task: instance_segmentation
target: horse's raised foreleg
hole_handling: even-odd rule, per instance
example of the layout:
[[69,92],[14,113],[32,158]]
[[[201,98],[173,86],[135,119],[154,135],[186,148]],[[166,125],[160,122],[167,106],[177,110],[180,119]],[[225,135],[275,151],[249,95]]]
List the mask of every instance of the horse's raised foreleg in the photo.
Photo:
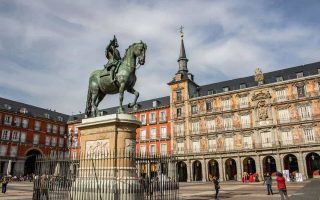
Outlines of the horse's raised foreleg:
[[139,92],[134,89],[135,88],[131,88],[127,90],[128,92],[135,95],[135,98],[133,103],[129,103],[128,107],[131,108],[135,106],[138,98],[139,96]]
[[95,117],[99,116],[99,113],[97,101],[98,97],[98,93],[93,93],[92,96],[92,103],[94,110],[94,115]]
[[119,92],[119,96],[120,106],[118,110],[118,113],[124,113],[123,102],[123,98],[124,94],[125,84],[123,83],[120,84]]

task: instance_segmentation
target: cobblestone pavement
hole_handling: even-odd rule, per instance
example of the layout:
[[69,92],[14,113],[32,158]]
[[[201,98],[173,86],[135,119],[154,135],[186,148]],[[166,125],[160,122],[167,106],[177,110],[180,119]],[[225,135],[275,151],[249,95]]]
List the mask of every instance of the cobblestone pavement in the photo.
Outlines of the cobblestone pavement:
[[[276,183],[273,184],[274,195],[266,195],[266,186],[261,184],[262,182],[257,183],[245,184],[237,182],[221,182],[221,188],[220,199],[237,200],[257,200],[255,199],[264,200],[279,200],[280,197],[276,188]],[[320,191],[319,193],[320,180],[314,180],[301,183],[287,183],[288,194],[291,200],[320,200]],[[181,200],[193,199],[194,200],[212,200],[214,195],[213,184],[211,183],[204,183],[201,182],[197,183],[180,183],[180,189],[179,194]],[[13,183],[9,183],[7,193],[5,194],[0,193],[0,200],[32,200],[32,183],[28,182],[15,182]]]

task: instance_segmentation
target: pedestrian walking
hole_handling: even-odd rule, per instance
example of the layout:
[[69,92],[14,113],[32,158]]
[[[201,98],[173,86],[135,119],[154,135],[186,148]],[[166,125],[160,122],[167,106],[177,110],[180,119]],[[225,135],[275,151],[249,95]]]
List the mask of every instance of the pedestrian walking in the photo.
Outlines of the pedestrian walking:
[[278,172],[277,175],[276,182],[277,180],[277,186],[279,191],[280,197],[281,195],[281,200],[287,200],[289,199],[287,195],[287,191],[286,187],[285,178],[284,178],[282,173]]
[[271,195],[269,194],[273,195],[272,186],[272,178],[269,174],[268,172],[264,178],[264,183],[262,184],[266,184],[267,188],[267,190],[268,194],[266,195]]
[[219,182],[216,176],[209,175],[209,180],[213,182],[214,183],[215,191],[216,191],[215,195],[215,199],[218,199],[218,196],[220,188]]
[[2,181],[2,193],[4,193],[5,194],[7,190],[7,186],[9,181],[9,179],[5,176],[3,177],[1,183]]

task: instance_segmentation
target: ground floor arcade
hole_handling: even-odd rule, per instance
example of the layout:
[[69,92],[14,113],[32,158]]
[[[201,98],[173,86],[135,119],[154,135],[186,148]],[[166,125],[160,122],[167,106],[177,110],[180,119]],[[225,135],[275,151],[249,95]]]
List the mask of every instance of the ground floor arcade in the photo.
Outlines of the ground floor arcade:
[[217,177],[222,181],[226,181],[230,180],[241,181],[244,174],[257,174],[260,180],[263,180],[263,175],[268,173],[274,176],[278,170],[279,171],[287,170],[294,175],[296,173],[302,173],[304,179],[320,177],[320,150],[314,149],[314,151],[295,151],[289,150],[278,152],[271,151],[259,152],[242,152],[217,155],[209,155],[195,156],[197,155],[183,157],[179,157],[179,160],[176,165],[179,182],[202,181],[208,181],[209,174]]

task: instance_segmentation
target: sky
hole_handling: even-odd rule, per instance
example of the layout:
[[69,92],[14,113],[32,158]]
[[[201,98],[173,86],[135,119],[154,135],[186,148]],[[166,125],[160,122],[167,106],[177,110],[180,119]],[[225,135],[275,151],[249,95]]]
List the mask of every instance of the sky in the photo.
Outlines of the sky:
[[[188,61],[188,69],[195,77],[195,82],[200,85],[253,75],[256,67],[260,67],[265,72],[316,62],[320,61],[320,1],[314,0],[258,0],[254,1],[244,0],[213,1],[163,0],[159,1],[145,0],[120,1],[102,0],[53,0],[0,0],[0,96],[6,98],[58,111],[67,114],[77,114],[84,111],[90,72],[101,68],[108,62],[104,54],[105,48],[115,34],[117,38],[121,55],[130,44],[141,40],[147,44],[146,63],[137,72],[138,79],[135,88],[140,94],[139,101],[170,95],[168,84],[178,69],[178,59],[180,47],[180,39],[179,26],[184,26],[184,42]],[[118,105],[118,94],[106,97],[100,104],[100,109]],[[133,100],[133,95],[125,92],[125,104]]]

